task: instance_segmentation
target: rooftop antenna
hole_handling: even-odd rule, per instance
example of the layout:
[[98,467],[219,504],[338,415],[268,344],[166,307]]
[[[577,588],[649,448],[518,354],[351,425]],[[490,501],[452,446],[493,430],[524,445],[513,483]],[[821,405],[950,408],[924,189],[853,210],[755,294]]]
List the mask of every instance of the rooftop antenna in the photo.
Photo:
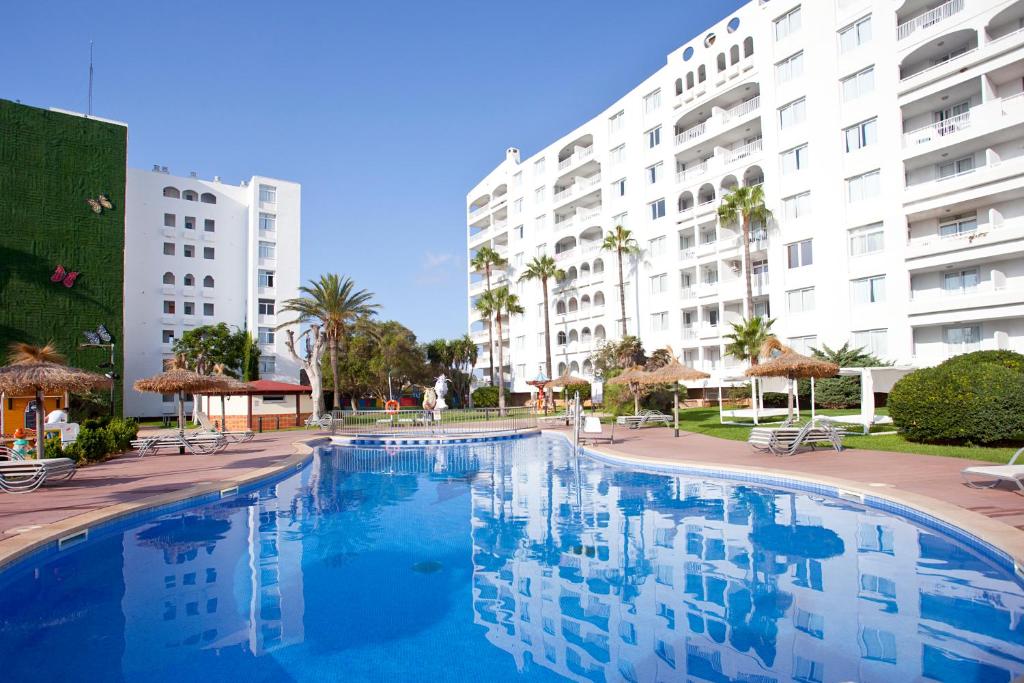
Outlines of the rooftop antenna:
[[93,81],[94,77],[93,56],[93,41],[90,41],[90,54],[89,69],[88,92],[88,106],[87,113],[90,117],[92,115],[93,95]]

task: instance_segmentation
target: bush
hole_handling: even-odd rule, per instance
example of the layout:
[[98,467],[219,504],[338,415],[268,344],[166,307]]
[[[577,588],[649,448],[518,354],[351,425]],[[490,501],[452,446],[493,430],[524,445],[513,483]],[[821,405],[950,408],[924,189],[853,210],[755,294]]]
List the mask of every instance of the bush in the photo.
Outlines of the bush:
[[114,447],[114,452],[122,452],[131,449],[131,441],[135,439],[138,433],[138,425],[134,419],[128,418],[115,418],[110,421],[106,428]]
[[592,396],[591,391],[591,385],[587,383],[567,385],[563,390],[562,395],[562,399],[571,399],[578,390],[580,396],[580,400],[584,402],[590,400]]
[[79,443],[77,441],[69,444],[63,448],[63,457],[69,458],[78,463],[85,462],[85,456]]
[[993,350],[991,351],[978,351],[954,356],[940,365],[944,367],[957,367],[962,366],[970,368],[982,363],[988,363],[998,365],[1015,371],[1024,374],[1024,355],[1011,351]]
[[947,443],[971,445],[991,444],[1024,439],[1024,374],[999,363],[985,362],[966,362],[961,355],[937,367],[918,370],[902,378],[893,388],[888,400],[889,413],[897,427],[909,440],[927,443]]
[[498,407],[498,387],[485,386],[475,389],[472,393],[473,403],[474,407],[483,408]]
[[84,429],[96,430],[105,428],[111,422],[113,418],[108,415],[91,418],[82,421],[81,426]]
[[63,452],[61,439],[59,435],[53,435],[45,438],[44,445],[44,458],[57,458],[66,457]]
[[83,460],[88,461],[97,461],[102,459],[115,450],[115,444],[109,432],[105,428],[96,429],[82,428],[75,443],[81,451]]

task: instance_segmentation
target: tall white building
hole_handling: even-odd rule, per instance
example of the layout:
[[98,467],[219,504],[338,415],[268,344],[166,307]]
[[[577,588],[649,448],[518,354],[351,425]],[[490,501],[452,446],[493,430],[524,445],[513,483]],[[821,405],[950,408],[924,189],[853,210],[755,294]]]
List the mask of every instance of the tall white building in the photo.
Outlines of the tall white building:
[[287,354],[284,330],[276,331],[282,301],[297,296],[300,274],[300,185],[259,175],[237,185],[169,174],[165,167],[154,167],[152,171],[133,169],[127,170],[124,315],[125,341],[124,401],[126,416],[155,416],[174,411],[173,397],[138,393],[131,389],[134,380],[161,372],[163,361],[171,356],[173,341],[193,327],[221,322],[250,332],[260,341],[260,377],[297,383],[300,370]]
[[[755,313],[776,318],[775,333],[796,349],[850,342],[891,361],[927,366],[966,350],[1024,348],[1024,0],[754,0],[668,55],[666,65],[595,117],[527,159],[516,149],[467,195],[469,253],[489,244],[510,260],[511,284],[527,310],[505,327],[506,379],[522,392],[544,363],[542,300],[539,283],[516,283],[519,270],[536,254],[551,253],[568,274],[551,298],[553,371],[591,372],[587,358],[599,340],[621,336],[616,256],[599,250],[601,239],[618,223],[631,229],[643,252],[626,264],[626,326],[651,350],[668,344],[689,364],[722,375],[739,362],[724,354],[722,334],[745,313],[740,229],[718,223],[716,210],[729,188],[762,183],[774,220],[753,232],[751,244]],[[468,273],[470,333],[481,346],[478,376],[488,371],[487,332],[472,305],[484,287],[480,274]]]

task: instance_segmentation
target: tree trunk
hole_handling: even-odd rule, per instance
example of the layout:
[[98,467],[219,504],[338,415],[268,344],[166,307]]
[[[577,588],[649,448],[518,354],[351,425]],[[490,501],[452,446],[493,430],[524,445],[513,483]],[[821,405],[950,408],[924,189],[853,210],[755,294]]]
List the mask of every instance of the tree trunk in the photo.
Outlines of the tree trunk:
[[503,368],[503,353],[501,312],[499,311],[497,315],[497,325],[499,341],[498,350],[498,394],[499,414],[504,415],[505,411],[505,404]]
[[624,286],[623,261],[623,256],[621,246],[617,250],[619,281],[619,288],[621,315],[621,322],[622,338],[626,337],[628,333],[626,319],[626,300]]
[[[542,278],[542,284],[544,308],[545,353],[546,363],[546,373],[549,381],[554,379],[553,375],[550,339],[549,306],[549,301],[548,282],[547,278]],[[545,406],[550,407],[552,402],[553,392],[545,391]]]
[[[488,350],[489,374],[490,384],[493,388],[495,379],[493,354],[494,350],[493,339],[493,330],[491,317],[489,317],[487,322],[488,326],[488,337],[489,341]],[[485,267],[486,281],[486,291],[491,291],[490,264]]]
[[45,434],[44,430],[45,418],[45,398],[44,393],[41,389],[37,388],[35,393],[36,409],[36,459],[43,459],[45,456]]
[[753,301],[750,247],[750,220],[749,216],[744,215],[742,223],[743,257],[743,266],[746,290],[746,316],[748,321],[753,318],[753,312],[754,308]]
[[634,416],[639,415],[639,403],[640,399],[639,390],[638,386],[633,389],[634,399]]
[[332,406],[334,410],[341,410],[339,375],[339,348],[340,342],[336,337],[330,341],[330,361],[333,385],[333,395]]

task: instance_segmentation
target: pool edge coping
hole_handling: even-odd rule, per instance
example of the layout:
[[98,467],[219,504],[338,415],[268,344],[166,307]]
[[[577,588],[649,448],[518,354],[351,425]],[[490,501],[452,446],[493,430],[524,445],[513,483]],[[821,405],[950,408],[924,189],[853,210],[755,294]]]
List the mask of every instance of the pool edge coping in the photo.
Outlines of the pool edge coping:
[[290,444],[294,452],[273,464],[216,481],[190,485],[178,490],[150,496],[133,502],[119,503],[102,507],[34,528],[0,541],[0,574],[49,544],[98,526],[113,523],[119,519],[206,495],[253,484],[304,466],[312,460],[315,447],[329,442],[325,435],[295,441]]
[[[796,484],[827,486],[868,498],[882,499],[896,506],[904,506],[953,527],[1006,554],[1012,561],[1018,577],[1024,577],[1024,531],[976,512],[939,499],[897,488],[873,487],[863,483],[831,476],[789,472],[781,473],[770,468],[728,464],[692,459],[669,460],[662,458],[610,452],[593,446],[580,444],[581,449],[613,462],[664,469],[672,468],[684,471],[717,475],[732,473],[745,476],[756,475],[778,482],[790,481]],[[569,440],[565,433],[544,429],[541,434],[556,435]]]

